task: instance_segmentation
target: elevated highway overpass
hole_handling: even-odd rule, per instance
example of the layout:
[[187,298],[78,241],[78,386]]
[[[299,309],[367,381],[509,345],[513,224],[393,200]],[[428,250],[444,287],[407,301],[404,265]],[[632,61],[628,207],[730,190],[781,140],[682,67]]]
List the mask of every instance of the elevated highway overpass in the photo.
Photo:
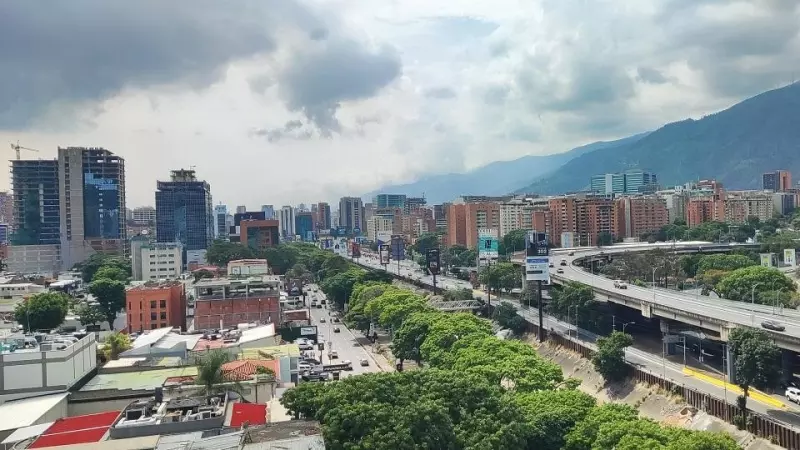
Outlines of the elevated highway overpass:
[[[800,312],[788,309],[772,313],[773,307],[699,296],[672,290],[639,287],[631,285],[626,289],[615,288],[612,280],[586,271],[579,265],[582,261],[608,257],[629,252],[645,251],[661,248],[675,252],[719,251],[742,248],[743,245],[716,244],[705,242],[682,242],[677,243],[636,244],[597,248],[558,249],[553,251],[550,258],[555,267],[551,271],[551,281],[559,285],[568,281],[580,282],[592,287],[599,299],[638,310],[647,318],[663,318],[700,328],[708,332],[710,337],[725,342],[731,330],[741,326],[759,328],[771,335],[780,347],[800,353]],[[767,319],[780,322],[786,329],[781,332],[763,329],[760,324]],[[516,263],[524,265],[524,255],[519,255],[511,260]],[[557,268],[563,268],[563,274],[556,273]],[[566,260],[566,266],[560,266],[561,260]]]

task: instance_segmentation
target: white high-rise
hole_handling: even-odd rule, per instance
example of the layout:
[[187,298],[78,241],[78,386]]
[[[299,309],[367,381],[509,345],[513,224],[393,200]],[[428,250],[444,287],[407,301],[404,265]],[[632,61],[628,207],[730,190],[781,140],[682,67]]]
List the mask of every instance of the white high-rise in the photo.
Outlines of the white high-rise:
[[279,224],[281,237],[285,239],[288,238],[293,238],[295,235],[295,209],[291,206],[286,205],[281,208],[279,216]]

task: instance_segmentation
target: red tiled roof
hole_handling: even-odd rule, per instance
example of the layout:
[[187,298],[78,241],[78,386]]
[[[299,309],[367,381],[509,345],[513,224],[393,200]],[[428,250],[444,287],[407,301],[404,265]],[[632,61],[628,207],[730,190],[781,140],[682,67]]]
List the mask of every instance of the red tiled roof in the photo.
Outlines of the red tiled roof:
[[226,345],[222,339],[208,340],[210,339],[204,339],[200,338],[197,342],[192,350],[197,352],[202,351],[222,348]]
[[250,425],[262,425],[267,423],[267,405],[263,404],[241,403],[235,403],[233,406],[230,426],[236,428],[241,427],[246,422]]
[[226,363],[222,366],[222,370],[226,378],[227,379],[233,381],[243,381],[251,379],[257,372],[259,366],[272,370],[277,376],[279,372],[279,361],[275,360],[237,360]]
[[110,427],[118,417],[121,411],[111,411],[107,412],[59,419],[52,424],[46,431],[33,442],[28,448],[38,448],[95,442],[99,441],[103,438]]

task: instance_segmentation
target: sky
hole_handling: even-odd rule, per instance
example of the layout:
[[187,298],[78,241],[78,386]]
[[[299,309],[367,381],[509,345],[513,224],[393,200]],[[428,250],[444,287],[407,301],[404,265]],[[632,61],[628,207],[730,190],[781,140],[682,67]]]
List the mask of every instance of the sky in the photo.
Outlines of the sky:
[[[252,207],[332,201],[434,173],[463,172],[493,161],[563,152],[589,142],[620,138],[689,117],[699,118],[758,93],[793,82],[800,73],[800,3],[795,0],[372,0],[140,0],[135,2],[115,0],[4,0],[0,5],[0,136],[9,158],[14,156],[6,141],[37,149],[39,153],[23,151],[23,158],[54,158],[59,146],[102,146],[125,158],[128,207],[153,205],[156,180],[168,179],[170,170],[193,167],[211,186],[214,202]],[[8,171],[0,171],[0,186],[8,186]]]

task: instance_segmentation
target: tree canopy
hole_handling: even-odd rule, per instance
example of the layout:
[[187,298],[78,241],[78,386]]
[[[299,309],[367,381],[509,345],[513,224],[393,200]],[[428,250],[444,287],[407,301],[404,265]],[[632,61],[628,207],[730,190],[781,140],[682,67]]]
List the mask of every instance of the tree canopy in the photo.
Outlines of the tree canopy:
[[118,312],[122,310],[125,306],[126,295],[124,283],[114,280],[102,278],[93,281],[89,286],[89,291],[95,298],[98,303],[98,307],[104,315],[105,319],[113,330],[113,324]]
[[607,381],[619,381],[623,379],[627,376],[629,368],[625,363],[625,348],[633,344],[633,340],[630,335],[622,332],[615,331],[606,337],[602,337],[597,340],[597,350],[593,356],[592,361],[595,368]]
[[16,321],[21,324],[25,331],[51,330],[59,327],[63,322],[69,310],[69,300],[67,296],[61,293],[55,292],[41,293],[35,294],[15,306],[14,315]]
[[796,292],[797,288],[794,282],[777,269],[759,266],[751,266],[734,270],[728,274],[717,283],[715,290],[721,297],[732,300],[750,302],[754,286],[756,295],[768,291],[773,291]]

